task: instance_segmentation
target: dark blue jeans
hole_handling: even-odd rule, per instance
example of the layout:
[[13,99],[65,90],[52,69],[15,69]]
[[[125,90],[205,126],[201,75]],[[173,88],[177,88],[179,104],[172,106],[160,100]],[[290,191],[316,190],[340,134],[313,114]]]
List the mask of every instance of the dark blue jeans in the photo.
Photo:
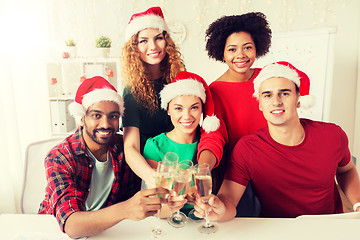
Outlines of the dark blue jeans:
[[250,181],[245,191],[236,208],[237,212],[236,217],[257,217],[260,215],[261,207],[260,203],[258,199],[255,195],[253,189],[252,183]]

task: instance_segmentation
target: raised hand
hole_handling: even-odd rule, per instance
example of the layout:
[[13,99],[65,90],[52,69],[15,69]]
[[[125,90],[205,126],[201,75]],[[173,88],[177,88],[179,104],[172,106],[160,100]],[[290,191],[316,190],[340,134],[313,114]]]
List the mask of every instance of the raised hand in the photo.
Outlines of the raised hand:
[[184,206],[187,201],[183,195],[178,195],[175,191],[171,190],[170,193],[170,197],[168,198],[168,202],[167,204],[170,210],[171,213],[175,212],[179,210]]
[[204,218],[206,214],[207,211],[209,220],[216,221],[218,221],[225,213],[226,208],[225,207],[224,203],[216,196],[212,194],[211,193],[208,203],[204,203],[199,196],[197,198],[194,205],[195,211],[194,215],[200,218]]
[[161,204],[167,203],[167,200],[164,198],[158,197],[164,195],[169,194],[169,190],[162,188],[155,188],[151,189],[145,189],[138,192],[131,198],[126,201],[126,209],[128,217],[127,218],[137,221],[153,215],[157,213],[157,211],[161,208]]

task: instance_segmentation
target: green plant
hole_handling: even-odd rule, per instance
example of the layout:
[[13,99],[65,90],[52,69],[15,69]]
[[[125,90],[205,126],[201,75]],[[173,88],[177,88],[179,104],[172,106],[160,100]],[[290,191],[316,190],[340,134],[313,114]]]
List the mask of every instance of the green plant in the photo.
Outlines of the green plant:
[[72,39],[70,39],[66,41],[66,46],[76,46],[77,43]]
[[96,39],[96,47],[99,48],[110,48],[112,43],[111,39],[107,36],[101,35],[100,37]]

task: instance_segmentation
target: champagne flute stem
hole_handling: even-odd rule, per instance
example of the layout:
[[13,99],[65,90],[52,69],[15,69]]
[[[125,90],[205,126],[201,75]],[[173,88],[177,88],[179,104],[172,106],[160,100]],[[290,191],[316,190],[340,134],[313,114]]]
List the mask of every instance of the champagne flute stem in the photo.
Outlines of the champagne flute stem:
[[208,213],[210,212],[206,211],[205,212],[205,218],[206,222],[205,220],[205,226],[204,224],[205,228],[209,228],[210,226],[210,222],[208,218]]
[[158,213],[156,225],[156,228],[159,232],[161,230],[160,227],[160,217],[161,211],[159,208]]
[[160,234],[161,236],[162,231],[160,227],[160,212],[161,214],[160,210],[161,211],[159,208],[158,213],[158,214],[155,227],[154,228],[152,231],[154,239],[155,238],[157,238]]

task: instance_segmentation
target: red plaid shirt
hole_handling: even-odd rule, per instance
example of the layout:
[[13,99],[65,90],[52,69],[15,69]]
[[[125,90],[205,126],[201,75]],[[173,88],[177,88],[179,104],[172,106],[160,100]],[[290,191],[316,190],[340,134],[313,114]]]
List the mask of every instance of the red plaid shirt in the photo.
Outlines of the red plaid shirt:
[[[45,198],[40,205],[39,214],[51,214],[56,217],[63,232],[65,222],[70,215],[74,212],[85,210],[85,202],[88,195],[94,163],[93,159],[86,153],[86,145],[82,136],[82,128],[79,127],[76,132],[68,137],[61,143],[53,148],[48,154],[45,160],[45,167],[47,182],[47,186],[45,190]],[[111,205],[128,199],[133,196],[136,192],[140,190],[140,180],[131,170],[125,161],[123,151],[123,139],[121,135],[117,135],[115,139],[115,143],[109,147],[110,157],[113,164],[113,169],[115,176],[111,191],[103,207]]]

